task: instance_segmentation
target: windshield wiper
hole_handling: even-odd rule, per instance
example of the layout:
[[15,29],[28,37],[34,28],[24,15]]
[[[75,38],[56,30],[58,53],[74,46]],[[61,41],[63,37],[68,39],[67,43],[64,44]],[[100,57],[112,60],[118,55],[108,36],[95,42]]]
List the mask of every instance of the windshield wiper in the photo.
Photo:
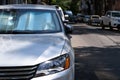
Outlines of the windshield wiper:
[[14,30],[13,29],[12,34],[34,34],[35,32],[36,31],[26,30]]
[[0,30],[0,34],[31,34],[35,33],[35,31],[27,30],[12,30],[14,31],[10,30],[6,31],[2,30],[1,32]]
[[0,34],[11,34],[12,32],[13,31],[8,31],[2,30],[1,29]]
[[59,31],[46,30],[22,30],[24,31],[20,30],[16,30],[11,33],[15,34],[19,33],[24,34],[37,34],[42,33],[40,34],[45,33],[54,33]]
[[11,31],[13,30],[10,30],[6,31],[0,31],[0,34],[33,34],[46,33],[54,33],[59,31],[55,31],[45,30],[40,30],[42,31],[38,30],[15,30]]

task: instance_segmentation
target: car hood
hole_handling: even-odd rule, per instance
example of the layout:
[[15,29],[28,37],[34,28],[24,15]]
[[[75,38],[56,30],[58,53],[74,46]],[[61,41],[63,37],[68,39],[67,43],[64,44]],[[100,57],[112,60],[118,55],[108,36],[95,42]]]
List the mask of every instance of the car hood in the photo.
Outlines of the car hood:
[[64,39],[62,36],[56,36],[46,35],[42,36],[38,35],[26,35],[22,36],[24,35],[15,36],[14,34],[14,36],[8,35],[10,36],[6,35],[0,35],[0,46],[1,44],[0,49],[0,66],[23,66],[23,65],[25,66],[38,64],[45,61],[56,57],[60,55],[63,47],[64,45],[65,40]]

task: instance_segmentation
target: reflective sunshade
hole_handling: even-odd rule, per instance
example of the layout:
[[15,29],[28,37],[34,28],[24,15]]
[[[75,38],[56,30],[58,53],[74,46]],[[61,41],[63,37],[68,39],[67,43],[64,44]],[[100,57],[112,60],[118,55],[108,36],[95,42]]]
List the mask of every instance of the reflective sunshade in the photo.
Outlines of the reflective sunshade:
[[44,10],[40,10],[24,9],[11,9],[13,10],[7,9],[3,9],[5,10],[0,10],[0,31],[6,32],[10,31],[14,32],[15,31],[20,31],[24,32],[25,31],[29,31],[34,32],[32,31],[45,32],[54,32],[59,31],[61,30],[57,16],[55,12],[55,11]]

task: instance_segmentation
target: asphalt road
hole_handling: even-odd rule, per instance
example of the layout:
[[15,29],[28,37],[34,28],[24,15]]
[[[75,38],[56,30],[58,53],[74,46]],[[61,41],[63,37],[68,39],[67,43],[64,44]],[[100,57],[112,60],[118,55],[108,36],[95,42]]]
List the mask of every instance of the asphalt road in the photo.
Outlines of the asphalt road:
[[99,27],[95,26],[89,26],[85,24],[72,24],[74,27],[74,33],[73,31],[71,42],[72,40],[72,45],[75,51],[75,80],[120,80],[120,32],[114,30],[114,31],[107,30],[103,30]]

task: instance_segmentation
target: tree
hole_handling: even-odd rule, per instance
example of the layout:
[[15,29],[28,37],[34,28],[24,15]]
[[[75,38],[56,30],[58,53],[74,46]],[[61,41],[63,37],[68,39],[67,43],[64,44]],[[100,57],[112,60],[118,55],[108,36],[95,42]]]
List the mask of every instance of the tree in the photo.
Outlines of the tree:
[[79,12],[80,0],[72,0],[71,3],[70,8],[74,14],[77,14]]
[[51,4],[55,5],[59,5],[61,7],[65,10],[70,9],[70,6],[71,0],[51,0],[51,2],[50,0]]
[[31,0],[32,2],[32,4],[37,4],[37,0]]

